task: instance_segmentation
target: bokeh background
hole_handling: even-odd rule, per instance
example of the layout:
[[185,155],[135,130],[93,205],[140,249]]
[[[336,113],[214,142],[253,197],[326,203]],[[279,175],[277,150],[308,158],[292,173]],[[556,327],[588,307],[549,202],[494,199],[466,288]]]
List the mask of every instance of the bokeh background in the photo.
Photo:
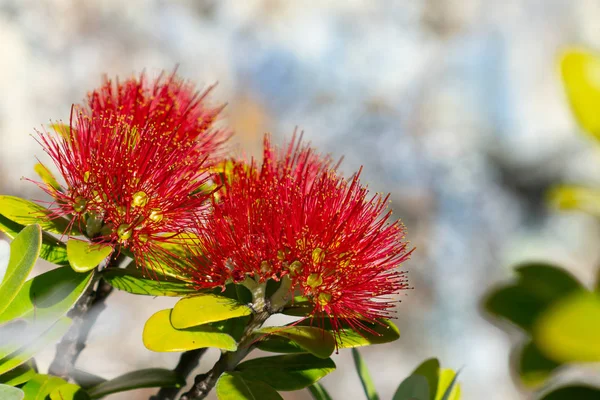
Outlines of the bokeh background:
[[[588,216],[556,212],[545,207],[544,191],[557,182],[596,183],[600,163],[597,152],[575,126],[562,89],[556,62],[561,50],[570,45],[600,46],[600,2],[593,0],[304,0],[220,0],[154,1],[0,0],[0,193],[43,200],[42,191],[21,177],[32,177],[36,157],[49,165],[49,161],[34,139],[35,131],[52,120],[68,119],[71,103],[82,100],[87,91],[99,85],[102,75],[126,77],[145,70],[150,77],[177,67],[179,74],[202,87],[219,81],[213,99],[228,103],[221,122],[235,130],[231,151],[256,155],[264,132],[271,132],[280,143],[298,127],[318,148],[344,159],[342,169],[349,174],[364,165],[363,179],[373,191],[390,192],[395,215],[403,220],[416,251],[406,267],[413,288],[400,296],[396,322],[403,334],[399,341],[362,350],[383,400],[391,398],[399,382],[424,358],[437,355],[444,366],[459,370],[464,399],[528,399],[509,374],[509,349],[515,339],[485,320],[480,311],[480,297],[494,284],[509,277],[514,263],[524,260],[552,260],[565,266],[583,280],[591,281],[592,269],[598,262],[599,226]],[[174,300],[137,297],[118,292],[112,295],[77,366],[108,379],[137,368],[174,366],[179,355],[151,353],[141,343],[142,324],[155,311],[172,305]],[[348,350],[334,356],[339,369],[323,381],[335,399],[361,399],[363,393]],[[139,390],[108,399],[146,399],[154,390]],[[197,372],[209,369],[219,355],[210,351]],[[49,364],[55,349],[47,348],[39,358],[42,369]],[[289,392],[285,399],[310,399],[308,392]]]

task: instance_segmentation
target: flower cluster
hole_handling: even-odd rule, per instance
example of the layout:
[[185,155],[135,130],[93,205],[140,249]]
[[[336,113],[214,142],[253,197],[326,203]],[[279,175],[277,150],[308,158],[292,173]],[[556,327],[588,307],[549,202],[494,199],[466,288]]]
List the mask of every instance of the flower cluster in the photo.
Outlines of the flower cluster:
[[148,262],[159,261],[169,262],[173,258],[162,244],[187,231],[206,209],[208,194],[198,189],[209,179],[207,169],[220,153],[221,146],[228,136],[226,132],[214,128],[214,121],[222,107],[207,106],[206,98],[211,88],[201,93],[174,75],[161,76],[149,84],[143,76],[116,83],[106,80],[101,88],[90,93],[86,104],[73,106],[69,125],[55,125],[56,134],[41,133],[41,143],[58,168],[67,185],[59,190],[44,187],[56,200],[55,215],[60,216],[74,216],[73,220],[93,241],[109,243],[131,251],[139,265],[145,266]]
[[396,268],[411,255],[404,240],[404,229],[400,223],[390,221],[390,212],[385,212],[388,200],[379,195],[369,196],[367,189],[360,184],[358,174],[349,180],[340,177],[333,166],[330,158],[321,156],[300,140],[294,140],[283,150],[275,150],[266,136],[262,165],[235,161],[218,198],[213,199],[211,215],[199,231],[203,255],[188,273],[200,289],[222,286],[231,281],[239,283],[249,277],[263,283],[269,279],[279,280],[286,276],[290,279],[293,291],[309,299],[314,305],[313,316],[328,316],[335,328],[339,328],[342,318],[355,328],[365,327],[360,321],[372,322],[378,318],[389,317],[389,311],[393,304],[392,296],[407,286],[403,275]]

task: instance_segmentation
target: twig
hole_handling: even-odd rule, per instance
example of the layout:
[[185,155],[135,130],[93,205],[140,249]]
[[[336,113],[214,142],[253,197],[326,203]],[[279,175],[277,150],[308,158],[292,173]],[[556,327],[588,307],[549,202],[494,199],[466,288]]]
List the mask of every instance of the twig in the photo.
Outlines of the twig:
[[100,279],[95,290],[93,284],[87,289],[77,302],[74,307],[67,315],[73,320],[73,324],[58,344],[56,348],[56,355],[49,368],[49,374],[68,380],[76,362],[78,357],[84,348],[92,326],[95,322],[101,312],[106,308],[105,301],[112,290],[112,286],[102,279]]
[[[188,351],[181,354],[179,361],[174,370],[176,374],[186,380],[192,371],[197,367],[202,356],[206,352],[207,348],[199,349]],[[181,388],[171,387],[165,387],[160,389],[156,395],[150,397],[150,400],[174,400],[179,392]]]

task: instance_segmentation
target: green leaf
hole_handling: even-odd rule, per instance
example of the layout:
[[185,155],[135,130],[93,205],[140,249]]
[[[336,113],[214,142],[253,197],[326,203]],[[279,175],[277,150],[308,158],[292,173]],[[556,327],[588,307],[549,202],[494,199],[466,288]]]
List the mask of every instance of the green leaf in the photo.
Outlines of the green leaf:
[[517,371],[523,384],[528,387],[533,388],[540,386],[545,383],[548,378],[561,364],[549,359],[542,353],[540,351],[534,343],[530,341],[520,350],[517,357],[518,357]]
[[600,388],[597,388],[586,385],[571,385],[556,389],[542,397],[540,400],[596,400],[600,398]]
[[427,379],[429,390],[430,388],[429,397],[430,400],[435,400],[437,392],[438,385],[440,378],[440,365],[438,359],[434,358],[426,360],[422,363],[415,369],[411,375],[419,375],[423,376]]
[[92,280],[92,273],[83,274],[77,273],[69,267],[61,267],[37,276],[27,281],[16,295],[9,308],[0,314],[0,324],[19,318],[26,319],[42,319],[51,322],[55,321],[67,313],[80,297]]
[[140,388],[157,387],[181,387],[185,385],[185,380],[179,376],[172,370],[156,368],[150,368],[131,372],[120,376],[114,379],[109,380],[87,390],[88,393],[92,399],[100,398],[107,395],[114,393],[132,390]]
[[172,326],[170,321],[171,309],[166,309],[156,313],[149,318],[144,327],[143,336],[144,345],[150,350],[158,352],[177,352],[190,350],[207,347],[214,347],[229,351],[234,351],[238,348],[236,342],[230,335],[221,332],[213,327],[206,325],[185,329],[176,329]]
[[[340,327],[339,334],[336,333],[338,341],[338,348],[352,348],[377,344],[382,344],[394,341],[400,337],[400,333],[398,329],[391,321],[382,319],[375,323],[369,323],[361,320],[361,323],[366,329],[359,332],[353,329],[347,320],[340,319],[338,322]],[[317,326],[331,332],[334,330],[328,317],[323,319],[311,320],[308,319],[295,325],[297,326]]]
[[23,400],[25,395],[23,391],[21,389],[3,384],[0,384],[0,399],[5,400]]
[[460,386],[456,385],[456,381],[458,374],[450,369],[442,369],[440,372],[440,376],[437,389],[436,400],[460,400]]
[[293,354],[259,358],[246,361],[238,365],[236,369],[245,380],[258,381],[262,381],[279,391],[290,391],[302,389],[314,383],[331,372],[335,369],[335,363],[330,359],[321,359],[309,354]]
[[312,314],[314,310],[314,304],[305,297],[298,296],[295,297],[293,302],[286,306],[281,312],[286,315],[303,317]]
[[183,298],[177,302],[171,313],[171,324],[178,329],[182,329],[243,316],[250,315],[252,312],[251,308],[232,299],[225,297],[207,293]]
[[92,388],[90,387],[96,386],[107,381],[108,380],[101,377],[76,368],[72,370],[71,376],[77,385],[85,389]]
[[[0,213],[9,219],[19,224],[24,225],[39,224],[44,231],[60,234],[63,234],[69,231],[69,222],[64,218],[53,215],[51,211],[35,203],[17,197],[4,195],[0,197]],[[72,226],[71,231],[74,235],[79,234]]]
[[583,290],[583,286],[568,272],[560,268],[546,264],[534,263],[520,266],[516,268],[518,280],[516,283],[503,287],[491,293],[484,302],[486,310],[494,316],[506,319],[525,330],[529,332],[537,317],[552,304],[575,290]]
[[48,330],[42,335],[27,346],[22,348],[6,357],[0,359],[0,374],[3,374],[23,364],[47,345],[60,339],[67,331],[71,325],[72,321],[68,317],[64,317],[59,320]]
[[190,284],[182,281],[171,279],[167,277],[162,277],[158,280],[146,276],[142,270],[134,269],[107,268],[102,272],[102,276],[116,289],[125,291],[134,294],[156,296],[182,296],[190,293],[197,292]]
[[533,330],[534,341],[540,350],[549,358],[558,362],[595,362],[600,361],[600,320],[600,294],[587,292],[579,292],[571,295],[548,309],[537,321]]
[[57,123],[52,123],[50,124],[50,128],[60,135],[63,139],[68,140],[70,137],[70,132],[71,130],[70,125],[60,122],[55,122]]
[[231,372],[224,372],[217,382],[216,389],[217,396],[219,400],[284,400],[272,387],[263,382],[257,381],[245,380],[239,373]]
[[77,272],[86,272],[95,268],[112,253],[113,249],[110,245],[94,243],[76,239],[69,239],[67,243],[67,255],[72,268]]
[[50,190],[61,191],[61,186],[53,175],[48,168],[41,163],[37,163],[34,167],[34,171],[39,175],[43,182],[47,185]]
[[578,122],[583,129],[597,139],[600,138],[600,116],[597,111],[600,100],[600,61],[597,55],[587,51],[573,49],[565,53],[561,61],[561,68],[563,80],[569,101],[573,112]]
[[34,376],[36,375],[35,370],[28,365],[24,364],[0,376],[0,384],[4,384],[14,386],[20,385],[26,382]]
[[89,400],[90,396],[79,386],[74,384],[66,383],[56,388],[49,393],[50,400]]
[[45,375],[41,374],[37,374],[25,384],[22,388],[25,394],[26,400],[46,400],[47,396],[55,389],[67,383],[67,382],[60,378],[53,376]]
[[322,385],[318,382],[317,382],[312,385],[311,384],[308,388],[314,400],[332,400],[331,396],[329,394],[325,389],[323,385]]
[[359,352],[353,347],[352,353],[356,369],[360,379],[366,396],[368,400],[379,400],[379,397],[367,367]]
[[272,336],[277,336],[300,347],[301,349],[314,355],[320,358],[327,358],[332,354],[335,349],[335,340],[332,334],[320,328],[307,326],[290,326],[286,327],[271,327],[263,328],[256,332],[257,337],[263,337],[266,333],[267,336],[257,343],[258,349],[269,351],[269,343],[272,339]]
[[[65,245],[54,237],[46,232],[42,232],[42,243],[39,257],[40,257],[52,263],[60,265],[68,265],[68,263]],[[13,239],[26,227],[22,225],[10,220],[2,215],[0,215],[0,231],[4,232],[9,238]]]
[[400,384],[395,393],[392,400],[430,400],[430,391],[428,381],[424,376],[420,375],[410,375]]
[[25,282],[35,263],[39,255],[41,244],[41,230],[39,225],[32,225],[27,227],[11,242],[10,249],[10,256],[9,261],[4,278],[0,286],[0,314],[7,309]]

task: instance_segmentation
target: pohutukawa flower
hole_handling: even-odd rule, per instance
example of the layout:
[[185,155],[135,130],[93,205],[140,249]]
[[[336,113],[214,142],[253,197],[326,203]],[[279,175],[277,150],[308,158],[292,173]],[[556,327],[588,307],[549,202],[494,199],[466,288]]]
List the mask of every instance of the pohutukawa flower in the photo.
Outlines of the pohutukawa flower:
[[208,194],[198,190],[209,178],[207,170],[227,136],[223,131],[214,128],[213,122],[221,108],[207,106],[205,98],[209,90],[199,94],[189,85],[182,83],[173,75],[166,79],[159,77],[152,85],[147,85],[143,76],[139,79],[131,79],[114,86],[109,80],[98,90],[89,94],[87,106],[73,106],[69,126],[57,126],[55,135],[45,132],[40,134],[42,144],[58,168],[67,184],[60,190],[44,187],[56,200],[55,215],[73,215],[75,221],[91,239],[129,249],[141,266],[149,262],[173,260],[163,244],[181,237],[206,209]]
[[366,329],[363,321],[372,322],[379,318],[389,317],[394,295],[407,287],[404,274],[396,268],[411,255],[404,240],[404,229],[400,222],[390,220],[391,212],[386,210],[388,199],[377,195],[369,196],[367,189],[360,185],[358,174],[349,180],[340,177],[335,171],[330,158],[318,156],[310,147],[294,139],[284,151],[275,150],[266,136],[264,144],[264,158],[261,166],[236,161],[218,199],[212,201],[212,215],[200,233],[203,256],[189,272],[200,289],[221,286],[231,281],[239,283],[250,277],[262,282],[271,279],[279,280],[286,276],[291,280],[292,290],[310,299],[314,306],[313,317],[325,317],[330,319],[335,330],[340,328],[340,320],[344,319],[355,328]]

